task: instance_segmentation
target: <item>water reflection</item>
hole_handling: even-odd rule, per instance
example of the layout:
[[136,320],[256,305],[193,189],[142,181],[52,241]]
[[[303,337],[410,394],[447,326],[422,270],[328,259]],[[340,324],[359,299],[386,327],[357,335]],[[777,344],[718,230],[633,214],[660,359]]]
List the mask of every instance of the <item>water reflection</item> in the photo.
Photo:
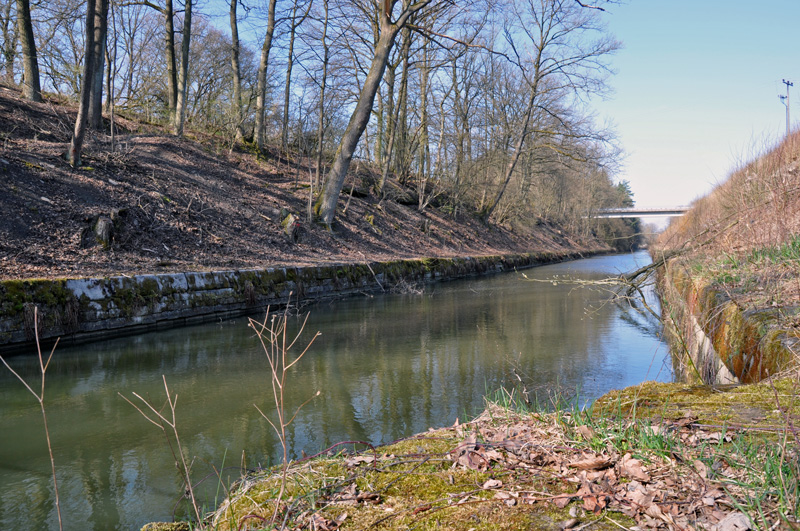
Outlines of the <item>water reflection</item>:
[[[510,274],[486,279],[439,285],[421,296],[379,296],[312,308],[306,337],[323,332],[305,358],[292,372],[286,410],[291,411],[319,389],[323,395],[304,408],[290,427],[288,440],[293,455],[315,453],[342,439],[387,442],[471,415],[482,409],[484,393],[506,383],[511,361],[532,378],[531,387],[560,384],[579,389],[586,399],[647,379],[671,379],[663,359],[668,355],[656,334],[657,324],[625,307],[605,303],[606,292],[523,280],[519,275]],[[178,425],[182,440],[195,459],[194,473],[198,479],[226,463],[225,477],[238,478],[241,466],[265,465],[280,454],[280,442],[252,405],[271,411],[271,389],[264,355],[245,319],[126,338],[58,351],[49,370],[46,399],[67,529],[134,529],[153,519],[170,519],[181,485],[163,435],[117,395],[134,391],[160,406],[164,401],[162,374],[178,397]],[[51,528],[57,526],[46,446],[38,404],[6,371],[0,374],[0,512],[0,529]],[[593,278],[634,268],[647,257],[643,255],[604,257],[526,271],[528,277],[541,278],[567,274]],[[27,379],[36,381],[36,360],[15,358],[10,361]],[[216,477],[205,481],[204,502],[212,507],[217,486]]]

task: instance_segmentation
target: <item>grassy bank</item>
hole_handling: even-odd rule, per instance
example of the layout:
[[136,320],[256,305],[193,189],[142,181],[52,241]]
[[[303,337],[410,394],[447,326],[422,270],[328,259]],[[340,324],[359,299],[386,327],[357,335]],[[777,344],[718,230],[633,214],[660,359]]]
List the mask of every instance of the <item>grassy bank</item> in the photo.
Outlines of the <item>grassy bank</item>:
[[534,408],[520,400],[515,392],[500,391],[490,398],[484,413],[474,420],[435,430],[376,448],[356,443],[342,444],[288,466],[285,483],[282,467],[250,472],[229,491],[227,500],[203,522],[207,529],[484,529],[657,529],[795,529],[798,518],[798,435],[790,422],[800,411],[796,383],[789,378],[777,382],[719,390],[675,384],[647,383],[607,395],[583,412],[562,402]]

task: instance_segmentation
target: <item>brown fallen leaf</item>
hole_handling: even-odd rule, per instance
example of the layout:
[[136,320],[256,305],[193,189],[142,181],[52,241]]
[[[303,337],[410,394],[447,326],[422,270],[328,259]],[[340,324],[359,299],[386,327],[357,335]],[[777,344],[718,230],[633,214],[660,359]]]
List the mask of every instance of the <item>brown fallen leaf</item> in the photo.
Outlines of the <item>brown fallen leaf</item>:
[[316,531],[334,531],[339,528],[339,523],[333,520],[329,520],[325,518],[318,514],[313,514],[309,519],[309,528]]
[[699,460],[692,461],[696,471],[700,477],[706,479],[708,476],[708,468],[706,464]]
[[594,430],[590,427],[586,425],[581,425],[576,428],[576,431],[587,441],[591,441],[596,435]]
[[599,470],[607,468],[614,464],[611,459],[601,456],[598,456],[574,462],[568,464],[568,467],[580,470]]
[[564,494],[553,497],[551,500],[552,502],[557,508],[562,509],[566,507],[573,499],[573,495],[565,494]]
[[340,492],[336,493],[331,499],[332,503],[342,504],[349,505],[356,505],[357,503],[356,499],[357,493],[357,485],[354,483],[352,483]]
[[637,481],[633,481],[627,485],[625,497],[627,500],[635,505],[637,509],[646,508],[651,506],[655,498],[655,493],[649,491],[647,488]]
[[376,493],[368,492],[363,492],[358,494],[356,498],[358,502],[370,503],[371,504],[376,504],[380,503],[380,495]]
[[352,468],[358,466],[362,463],[366,463],[369,464],[375,462],[376,460],[374,456],[353,456],[355,457],[345,459],[344,463],[346,467]]
[[713,531],[745,531],[753,529],[750,519],[744,514],[740,512],[735,512],[729,514],[715,526],[713,527]]
[[525,447],[524,443],[518,440],[512,439],[505,439],[501,442],[501,446],[509,452],[515,454],[521,451]]
[[425,512],[431,509],[433,507],[429,504],[428,504],[415,508],[412,512],[413,515],[416,515],[420,513]]
[[488,479],[482,486],[483,489],[494,489],[502,487],[503,483],[502,481],[495,479]]
[[511,493],[503,491],[499,491],[495,493],[494,498],[497,499],[503,500],[506,505],[510,507],[516,505],[517,501],[516,494]]
[[649,482],[651,478],[643,469],[640,461],[632,457],[630,453],[624,455],[619,464],[619,472],[620,476],[636,480],[642,482]]
[[698,417],[694,416],[684,416],[684,417],[673,422],[676,426],[683,427],[688,426],[698,421]]

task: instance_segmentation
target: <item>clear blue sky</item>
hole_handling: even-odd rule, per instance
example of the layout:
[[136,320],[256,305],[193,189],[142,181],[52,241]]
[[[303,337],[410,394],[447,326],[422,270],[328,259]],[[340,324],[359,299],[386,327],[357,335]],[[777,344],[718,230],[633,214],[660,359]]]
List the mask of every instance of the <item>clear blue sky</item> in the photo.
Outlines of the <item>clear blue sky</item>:
[[615,91],[610,100],[594,103],[600,118],[610,120],[615,126],[622,147],[628,155],[617,178],[629,180],[638,206],[672,206],[685,204],[707,193],[715,184],[724,181],[730,170],[776,142],[785,133],[785,108],[777,96],[787,90],[781,79],[793,81],[796,85],[790,88],[792,123],[797,124],[800,118],[800,0],[623,0],[623,4],[610,6],[604,16],[610,31],[624,46],[611,61],[617,73],[608,80]]

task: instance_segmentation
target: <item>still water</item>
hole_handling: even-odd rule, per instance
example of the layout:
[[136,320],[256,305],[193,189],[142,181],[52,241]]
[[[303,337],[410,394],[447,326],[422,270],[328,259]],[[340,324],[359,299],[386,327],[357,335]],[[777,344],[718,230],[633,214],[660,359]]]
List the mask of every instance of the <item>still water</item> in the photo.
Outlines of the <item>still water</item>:
[[[626,306],[606,302],[608,293],[564,282],[564,277],[594,279],[636,268],[650,260],[645,253],[594,258],[526,270],[528,278],[561,280],[557,282],[531,282],[517,273],[429,286],[422,295],[384,295],[308,307],[310,314],[301,343],[322,332],[304,358],[291,372],[286,406],[290,412],[318,390],[322,394],[302,409],[288,432],[291,455],[314,454],[339,441],[389,442],[434,427],[448,425],[482,411],[486,392],[513,383],[512,368],[516,367],[530,389],[551,390],[558,387],[585,402],[610,390],[649,380],[671,381],[667,349],[660,339],[658,322]],[[65,529],[137,529],[148,521],[171,519],[182,488],[164,435],[118,395],[137,393],[159,407],[165,402],[162,374],[177,397],[177,423],[183,445],[194,459],[193,476],[201,485],[201,500],[209,509],[223,494],[213,469],[222,470],[223,480],[239,478],[243,466],[251,468],[273,462],[280,454],[280,441],[253,405],[270,412],[271,390],[266,358],[246,318],[58,349],[47,373],[45,402],[54,450]],[[0,529],[57,529],[49,459],[38,401],[2,366],[0,370]],[[38,367],[34,357],[11,357],[11,366],[39,390]]]

